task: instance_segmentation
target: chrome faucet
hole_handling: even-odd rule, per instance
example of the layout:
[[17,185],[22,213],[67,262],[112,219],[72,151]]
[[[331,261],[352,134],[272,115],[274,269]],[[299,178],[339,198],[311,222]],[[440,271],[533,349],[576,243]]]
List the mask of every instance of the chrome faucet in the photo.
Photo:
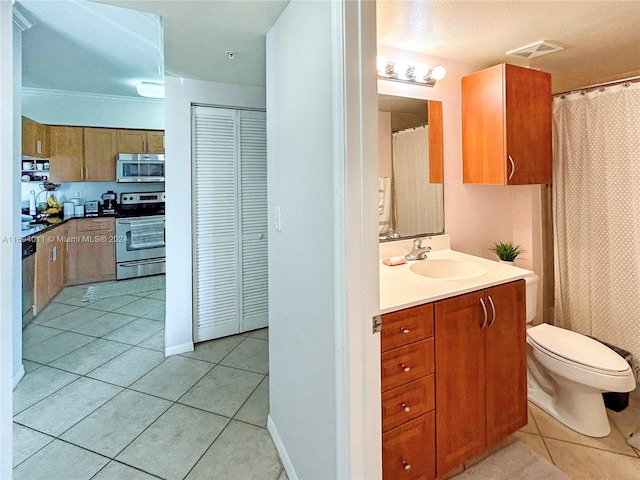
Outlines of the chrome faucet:
[[431,246],[422,247],[422,239],[414,239],[413,244],[413,250],[409,254],[405,255],[405,259],[409,261],[418,260],[423,260],[427,259],[427,253],[431,251]]

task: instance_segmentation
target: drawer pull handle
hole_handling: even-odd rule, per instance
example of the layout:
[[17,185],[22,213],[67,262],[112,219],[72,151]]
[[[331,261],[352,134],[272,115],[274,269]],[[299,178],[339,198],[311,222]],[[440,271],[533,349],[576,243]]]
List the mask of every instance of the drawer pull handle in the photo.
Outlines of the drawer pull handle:
[[403,364],[401,367],[403,372],[406,373],[408,373],[410,371],[410,367],[406,365]]
[[404,412],[406,413],[410,413],[411,411],[411,407],[403,403],[401,406]]
[[406,334],[410,333],[410,330],[404,327],[401,327],[401,332],[404,334]]
[[406,471],[411,470],[411,464],[408,463],[403,461],[402,463],[403,465],[404,470]]

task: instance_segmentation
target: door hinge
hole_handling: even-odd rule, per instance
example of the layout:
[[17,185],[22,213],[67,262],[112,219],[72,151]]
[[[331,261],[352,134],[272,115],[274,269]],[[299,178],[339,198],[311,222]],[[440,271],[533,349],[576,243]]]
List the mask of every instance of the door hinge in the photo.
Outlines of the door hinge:
[[376,315],[372,317],[372,333],[380,333],[382,329],[382,316],[380,315]]

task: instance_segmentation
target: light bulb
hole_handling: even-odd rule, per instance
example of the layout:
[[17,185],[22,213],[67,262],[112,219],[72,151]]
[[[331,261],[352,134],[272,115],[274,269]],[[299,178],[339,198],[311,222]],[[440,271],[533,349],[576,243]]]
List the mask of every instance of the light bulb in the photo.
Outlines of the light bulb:
[[435,80],[440,80],[444,78],[446,74],[446,69],[442,66],[437,66],[432,70],[431,77]]
[[394,73],[400,78],[407,79],[406,74],[408,67],[408,63],[403,61],[399,61],[395,63],[394,68]]
[[423,82],[425,81],[425,77],[428,75],[430,70],[428,66],[423,63],[420,63],[415,66],[414,74],[415,76],[415,80],[419,82]]

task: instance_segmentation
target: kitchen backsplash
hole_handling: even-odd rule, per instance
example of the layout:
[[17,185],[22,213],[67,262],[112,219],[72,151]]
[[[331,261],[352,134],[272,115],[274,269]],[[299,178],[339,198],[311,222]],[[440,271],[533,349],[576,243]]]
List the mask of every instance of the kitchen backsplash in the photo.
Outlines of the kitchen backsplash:
[[[116,192],[119,200],[119,194],[123,192],[139,192],[164,191],[165,183],[126,184],[113,182],[67,182],[62,184],[59,190],[53,192],[60,203],[64,202],[76,197],[76,192],[80,192],[80,203],[90,200],[96,200],[100,201],[102,194],[110,190]],[[45,193],[39,194],[44,191],[41,183],[31,182],[21,182],[21,206],[24,208],[29,206],[29,195],[32,190],[38,195],[37,202],[43,202],[47,197]]]

